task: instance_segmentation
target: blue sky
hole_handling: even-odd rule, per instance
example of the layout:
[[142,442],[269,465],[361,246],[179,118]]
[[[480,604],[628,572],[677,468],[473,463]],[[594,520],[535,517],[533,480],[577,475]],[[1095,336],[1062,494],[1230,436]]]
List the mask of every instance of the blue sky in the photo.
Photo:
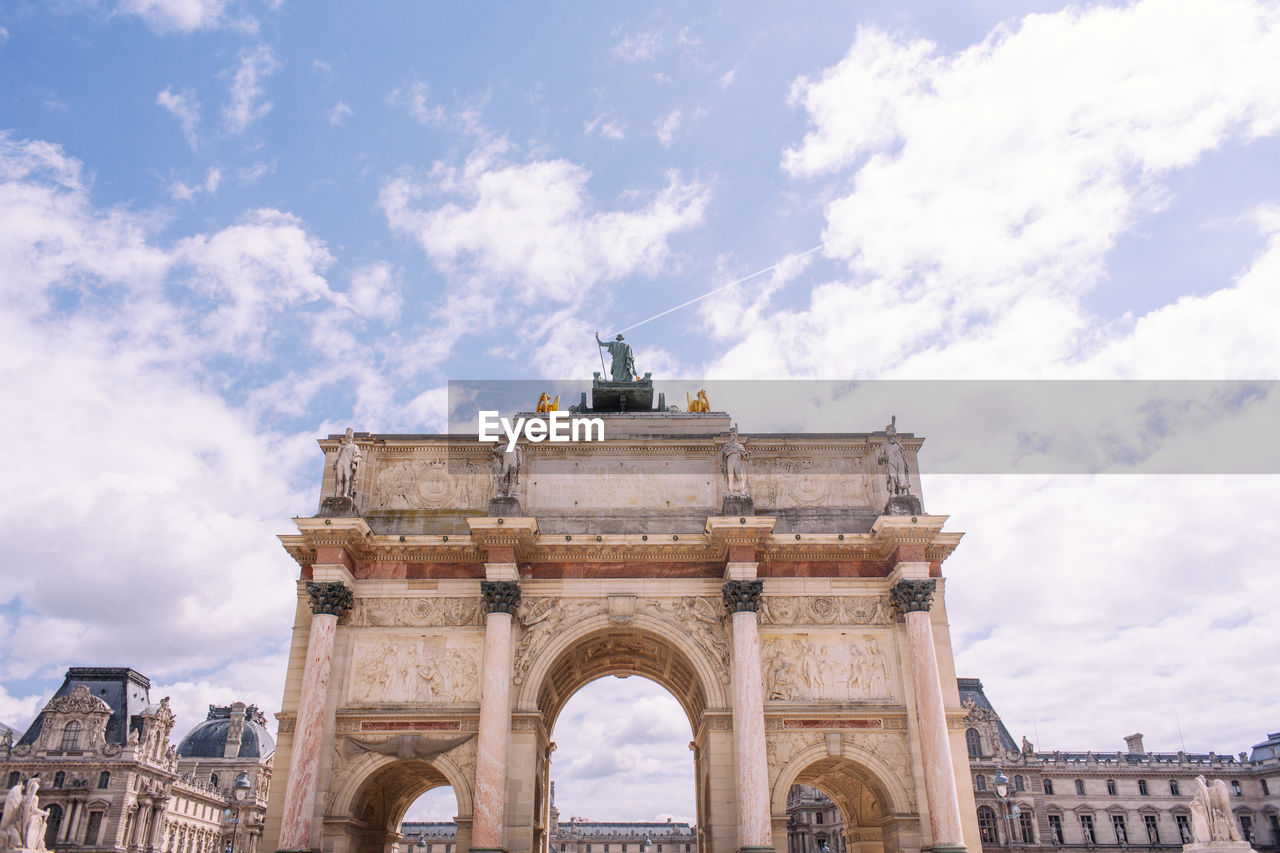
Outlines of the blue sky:
[[[205,704],[241,697],[273,710],[279,702],[294,569],[273,539],[314,506],[320,464],[313,438],[348,426],[378,432],[439,430],[449,378],[587,377],[598,361],[590,333],[615,331],[766,266],[777,270],[630,332],[640,370],[663,376],[734,378],[1050,378],[1273,379],[1280,376],[1280,62],[1280,12],[1274,2],[1164,0],[1072,6],[994,2],[605,5],[239,2],[216,0],[62,0],[0,7],[0,392],[10,405],[11,487],[0,495],[5,596],[0,605],[0,721],[26,723],[70,664],[129,664],[149,674],[192,726]],[[1237,752],[1275,728],[1274,601],[1280,593],[1264,551],[1278,512],[1274,477],[926,478],[926,500],[969,536],[950,563],[950,611],[960,673],[980,676],[1016,734],[1037,730],[1049,747],[1104,749],[1139,728],[1155,749],[1177,749],[1174,708],[1189,747]],[[558,734],[560,766],[604,767]],[[562,811],[608,818],[625,802],[564,803]],[[687,736],[675,725],[658,751],[685,762]],[[1213,452],[1174,433],[1155,453]],[[875,411],[850,430],[878,429],[889,413]],[[689,814],[679,796],[651,813]]]

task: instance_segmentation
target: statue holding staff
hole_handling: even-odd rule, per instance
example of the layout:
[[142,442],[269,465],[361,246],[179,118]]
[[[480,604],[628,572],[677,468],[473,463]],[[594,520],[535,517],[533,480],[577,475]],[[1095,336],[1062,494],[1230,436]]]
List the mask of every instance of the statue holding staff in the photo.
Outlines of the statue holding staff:
[[332,467],[335,472],[335,493],[337,497],[354,498],[356,473],[359,465],[362,460],[362,453],[358,445],[353,441],[353,428],[347,428],[345,435],[340,438],[340,445]]
[[617,334],[615,341],[605,342],[601,340],[597,331],[596,338],[599,347],[609,351],[611,356],[610,373],[612,382],[629,382],[640,379],[635,367],[632,348],[624,339],[622,334]]

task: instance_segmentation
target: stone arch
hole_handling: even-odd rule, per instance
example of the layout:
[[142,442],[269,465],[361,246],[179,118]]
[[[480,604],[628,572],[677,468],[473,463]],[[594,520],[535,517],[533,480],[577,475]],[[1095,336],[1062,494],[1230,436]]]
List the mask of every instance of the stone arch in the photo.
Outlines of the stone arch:
[[815,744],[799,752],[780,769],[772,787],[771,807],[776,827],[785,821],[788,796],[792,785],[806,785],[820,790],[833,801],[839,810],[844,824],[848,850],[869,853],[890,853],[915,846],[904,841],[903,834],[909,832],[918,833],[918,819],[904,783],[897,772],[876,755],[854,744],[844,742],[838,755],[832,755],[826,743]]
[[[695,729],[702,713],[708,709],[728,709],[728,660],[716,660],[697,640],[668,621],[638,612],[625,624],[615,623],[603,612],[577,622],[552,638],[541,648],[530,651],[537,656],[517,690],[515,708],[521,711],[542,711],[550,730],[564,704],[579,687],[604,675],[624,673],[641,675],[654,681],[670,691],[685,709]],[[635,654],[624,649],[627,640],[647,645],[648,653]],[[606,644],[611,640],[617,645],[618,653],[611,653]]]
[[411,804],[424,793],[437,787],[450,786],[456,796],[459,828],[459,849],[466,849],[473,807],[469,773],[447,753],[435,756],[429,760],[411,758],[407,759],[367,752],[334,777],[343,779],[325,810],[324,849],[340,853],[385,853],[395,841],[397,830]]

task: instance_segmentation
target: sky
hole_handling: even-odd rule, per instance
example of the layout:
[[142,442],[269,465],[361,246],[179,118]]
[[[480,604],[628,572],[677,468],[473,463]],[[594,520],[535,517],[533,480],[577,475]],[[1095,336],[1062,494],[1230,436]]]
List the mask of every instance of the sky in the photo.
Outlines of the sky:
[[[322,460],[314,438],[345,429],[424,433],[443,429],[450,378],[586,378],[599,364],[591,334],[629,328],[639,370],[659,376],[723,379],[1278,379],[1280,368],[1280,9],[1275,2],[1158,0],[1079,4],[998,2],[546,4],[347,3],[266,0],[15,0],[0,6],[0,378],[10,449],[0,501],[0,721],[25,726],[72,665],[129,665],[151,676],[153,697],[172,695],[182,731],[200,721],[205,705],[243,699],[274,713],[280,703],[297,571],[274,538],[315,507]],[[1275,475],[1140,476],[1122,459],[1101,474],[923,475],[926,505],[968,535],[947,565],[947,605],[959,674],[980,677],[1011,730],[1045,748],[1123,749],[1122,735],[1144,731],[1148,749],[1242,751],[1277,728],[1277,576],[1269,549],[1280,513]],[[607,679],[578,693],[556,729],[560,811],[600,819],[691,815],[691,795],[678,785],[654,784],[639,802],[622,782],[689,759],[687,723],[644,681]],[[1213,442],[1183,440],[1174,425],[1143,453],[1215,454]],[[601,728],[600,718],[644,703],[656,722]],[[649,317],[765,268],[768,272],[648,323]],[[848,429],[881,429],[890,412],[873,410]]]

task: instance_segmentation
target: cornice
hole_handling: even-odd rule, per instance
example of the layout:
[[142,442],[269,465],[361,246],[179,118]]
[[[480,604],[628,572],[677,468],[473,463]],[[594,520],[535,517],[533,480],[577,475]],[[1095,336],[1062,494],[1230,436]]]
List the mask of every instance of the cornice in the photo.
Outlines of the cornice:
[[699,562],[727,560],[730,548],[751,548],[758,562],[813,561],[883,561],[891,558],[898,547],[905,545],[922,546],[925,561],[942,562],[953,552],[964,534],[940,531],[948,516],[879,517],[869,533],[774,533],[775,518],[766,516],[723,517],[710,516],[702,533],[586,534],[540,534],[536,517],[468,517],[469,533],[442,535],[394,534],[374,535],[363,518],[295,518],[299,533],[279,536],[282,546],[301,565],[314,564],[318,548],[342,548],[357,562],[469,563],[485,561],[491,548],[512,548],[520,562]]

